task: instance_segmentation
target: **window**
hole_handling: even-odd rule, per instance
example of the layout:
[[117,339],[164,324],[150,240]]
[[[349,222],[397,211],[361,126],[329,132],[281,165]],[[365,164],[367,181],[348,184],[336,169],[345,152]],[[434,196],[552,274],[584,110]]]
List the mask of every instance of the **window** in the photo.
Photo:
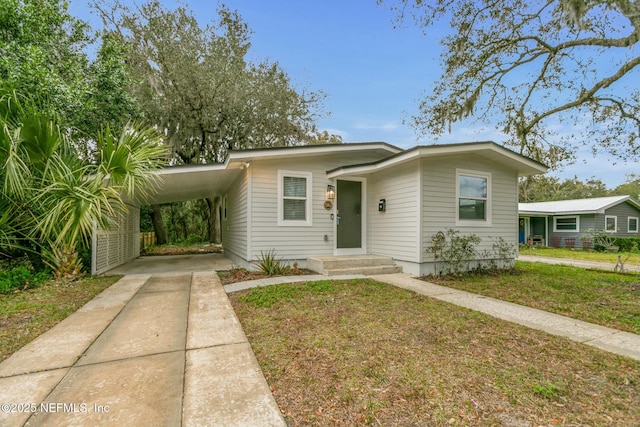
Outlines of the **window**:
[[554,232],[575,232],[579,231],[580,226],[579,225],[579,217],[575,216],[568,216],[566,217],[554,217]]
[[289,226],[308,226],[312,225],[311,214],[311,173],[302,172],[278,171],[278,225]]
[[638,217],[629,217],[628,220],[628,232],[631,233],[638,233]]
[[458,170],[457,175],[457,225],[489,225],[491,221],[490,192],[491,186],[491,175],[477,172],[465,171]]
[[605,216],[605,231],[608,232],[617,232],[617,216]]
[[222,201],[222,207],[223,215],[223,219],[227,220],[227,197],[225,196]]

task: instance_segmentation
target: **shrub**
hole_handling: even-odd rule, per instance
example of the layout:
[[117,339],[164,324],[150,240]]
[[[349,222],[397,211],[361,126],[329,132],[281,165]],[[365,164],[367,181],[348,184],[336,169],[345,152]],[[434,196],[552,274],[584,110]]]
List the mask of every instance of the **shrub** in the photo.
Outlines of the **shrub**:
[[287,272],[289,268],[283,264],[281,259],[277,258],[275,250],[273,249],[266,252],[261,251],[261,254],[257,262],[259,269],[264,273],[270,276],[275,275],[279,275],[283,274]]
[[593,246],[594,250],[601,252],[605,251],[608,248],[615,246],[615,242],[616,238],[611,235],[603,230],[597,230],[589,229],[585,231],[586,238],[591,238],[593,242]]
[[35,272],[33,266],[27,258],[24,258],[0,264],[0,294],[5,294],[17,290],[22,290],[39,286],[50,278],[50,272],[46,270]]
[[447,229],[445,233],[439,232],[432,236],[432,245],[427,250],[434,255],[436,274],[458,274],[469,270],[469,264],[477,255],[476,247],[481,241],[480,237],[475,234],[465,235],[467,236],[460,235],[459,231],[452,229]]
[[452,229],[448,229],[443,232],[439,232],[432,236],[432,245],[426,250],[434,255],[434,269],[436,275],[451,274],[455,275],[467,272],[472,269],[481,270],[505,268],[504,260],[515,258],[515,245],[507,242],[502,237],[492,238],[492,250],[485,249],[479,252],[477,247],[482,240],[477,234],[461,235],[459,231]]
[[198,235],[194,234],[190,234],[187,238],[179,242],[178,243],[178,244],[186,246],[190,246],[205,243],[207,243],[207,239],[205,237]]
[[638,252],[640,247],[640,238],[636,237],[626,237],[622,238],[616,238],[614,241],[614,245],[619,247],[619,252]]

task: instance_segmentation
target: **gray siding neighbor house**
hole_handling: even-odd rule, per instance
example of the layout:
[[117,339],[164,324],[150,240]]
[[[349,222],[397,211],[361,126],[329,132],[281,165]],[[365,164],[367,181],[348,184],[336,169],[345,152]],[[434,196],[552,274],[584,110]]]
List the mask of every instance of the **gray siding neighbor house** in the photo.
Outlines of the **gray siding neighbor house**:
[[[420,146],[406,150],[384,143],[353,143],[230,151],[224,163],[168,167],[161,171],[162,182],[157,192],[148,203],[158,204],[207,197],[222,197],[220,210],[222,241],[225,255],[240,267],[254,269],[263,254],[272,251],[287,264],[297,263],[300,268],[311,267],[307,260],[322,257],[373,255],[389,258],[406,272],[418,275],[432,273],[435,268],[433,255],[427,251],[436,233],[455,228],[461,235],[475,234],[483,239],[478,250],[486,253],[492,249],[493,239],[501,239],[514,248],[512,256],[516,255],[518,239],[518,177],[547,172],[547,167],[492,142]],[[98,258],[103,247],[98,245]]]
[[619,196],[531,203],[519,203],[519,243],[538,244],[554,247],[582,247],[591,248],[594,243],[588,239],[588,231],[603,231],[617,237],[638,237],[640,226],[640,204],[629,196]]

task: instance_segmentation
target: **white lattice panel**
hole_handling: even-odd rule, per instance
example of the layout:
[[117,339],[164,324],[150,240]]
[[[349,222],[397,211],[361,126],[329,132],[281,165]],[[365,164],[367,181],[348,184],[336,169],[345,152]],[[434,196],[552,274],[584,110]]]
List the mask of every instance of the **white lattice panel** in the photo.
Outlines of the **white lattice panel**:
[[94,231],[92,252],[92,274],[101,274],[138,256],[140,252],[139,233],[139,208],[130,206],[127,212],[114,218],[113,226],[107,231],[96,228]]

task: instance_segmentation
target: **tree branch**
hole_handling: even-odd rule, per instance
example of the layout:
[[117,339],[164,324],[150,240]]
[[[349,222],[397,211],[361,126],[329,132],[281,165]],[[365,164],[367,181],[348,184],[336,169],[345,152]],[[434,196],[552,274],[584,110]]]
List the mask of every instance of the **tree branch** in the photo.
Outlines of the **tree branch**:
[[581,105],[590,100],[598,91],[607,87],[619,79],[635,67],[640,65],[640,57],[636,57],[630,61],[626,62],[618,71],[609,77],[601,80],[590,89],[582,92],[576,100],[557,107],[547,111],[535,117],[528,125],[522,129],[525,134],[544,119],[550,116],[558,113]]

